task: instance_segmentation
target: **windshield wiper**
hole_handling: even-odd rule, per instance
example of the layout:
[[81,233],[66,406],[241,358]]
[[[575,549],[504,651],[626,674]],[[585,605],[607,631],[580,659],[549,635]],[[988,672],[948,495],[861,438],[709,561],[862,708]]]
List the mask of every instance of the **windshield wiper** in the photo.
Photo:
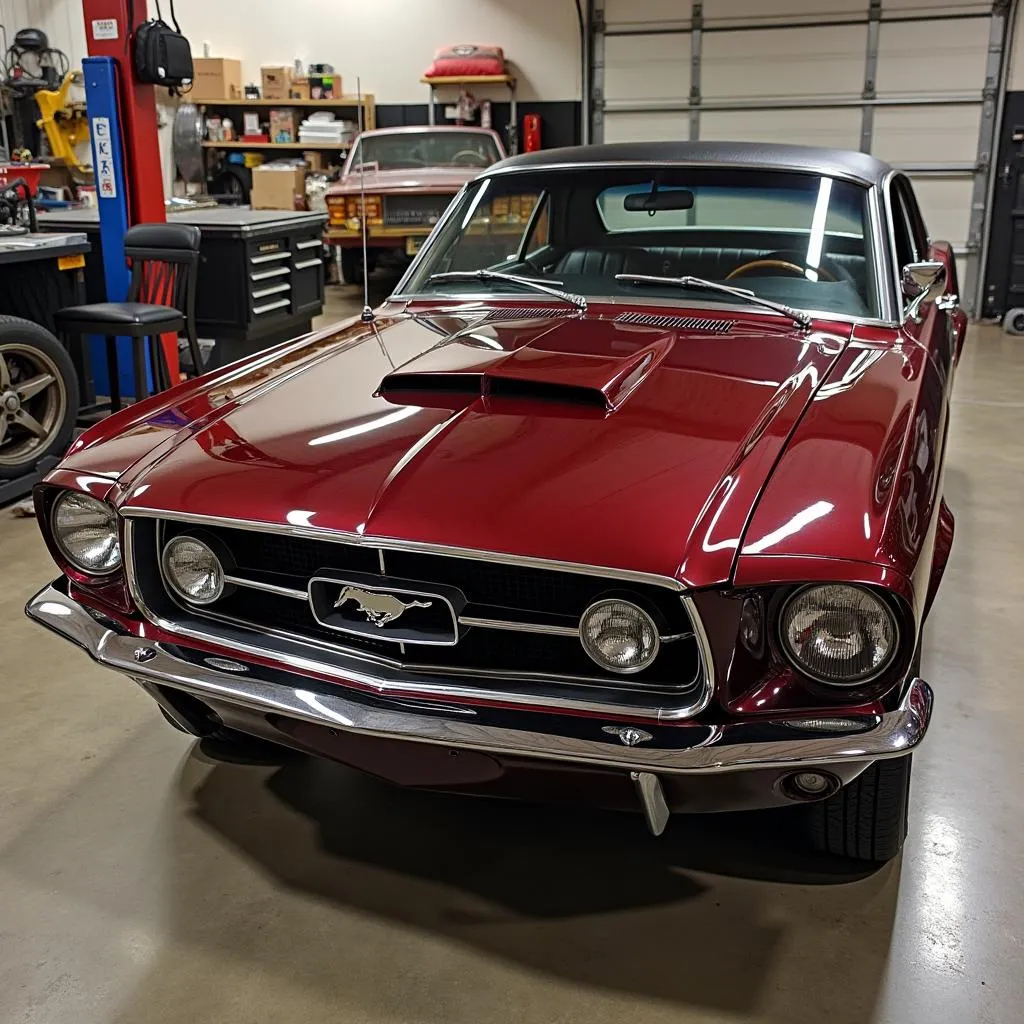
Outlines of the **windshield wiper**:
[[[470,271],[451,271],[432,274],[428,279],[428,283],[439,281],[501,281],[517,285],[558,298],[573,305],[583,311],[587,310],[587,301],[583,296],[564,291],[538,280],[518,275],[484,269]],[[563,285],[562,281],[553,281],[552,285]]]
[[614,279],[628,283],[676,286],[698,290],[713,291],[731,295],[787,315],[801,328],[808,329],[812,326],[812,319],[808,313],[783,303],[761,297],[749,289],[739,288],[694,276],[667,277],[638,274],[617,274]]

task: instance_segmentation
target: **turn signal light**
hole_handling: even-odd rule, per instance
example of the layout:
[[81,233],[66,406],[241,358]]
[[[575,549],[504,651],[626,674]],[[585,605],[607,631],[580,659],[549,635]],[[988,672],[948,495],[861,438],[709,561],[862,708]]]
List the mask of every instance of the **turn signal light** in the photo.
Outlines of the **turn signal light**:
[[[378,195],[366,195],[365,200],[365,212],[367,225],[379,225],[383,224],[382,205],[382,197]],[[349,221],[355,221],[358,228],[360,221],[363,197],[357,195],[346,197],[345,219]]]

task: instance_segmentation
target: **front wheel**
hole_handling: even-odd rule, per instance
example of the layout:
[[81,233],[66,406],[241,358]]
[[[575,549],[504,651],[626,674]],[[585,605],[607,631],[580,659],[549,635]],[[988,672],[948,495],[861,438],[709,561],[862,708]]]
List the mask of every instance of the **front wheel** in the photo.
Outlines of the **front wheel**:
[[877,761],[853,781],[826,800],[806,807],[811,841],[816,850],[833,855],[880,863],[890,860],[900,852],[907,834],[908,813],[912,755]]
[[0,316],[0,479],[18,477],[31,471],[40,460],[48,456],[62,456],[69,445],[78,411],[79,398],[77,377],[71,358],[56,337],[36,323],[13,316]]

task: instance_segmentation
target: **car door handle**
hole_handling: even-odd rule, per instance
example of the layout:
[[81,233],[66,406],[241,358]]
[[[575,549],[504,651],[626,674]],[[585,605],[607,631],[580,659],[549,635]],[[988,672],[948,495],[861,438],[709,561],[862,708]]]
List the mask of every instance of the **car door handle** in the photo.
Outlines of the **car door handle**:
[[942,296],[937,299],[935,303],[937,309],[948,312],[955,312],[959,307],[959,295],[950,293]]

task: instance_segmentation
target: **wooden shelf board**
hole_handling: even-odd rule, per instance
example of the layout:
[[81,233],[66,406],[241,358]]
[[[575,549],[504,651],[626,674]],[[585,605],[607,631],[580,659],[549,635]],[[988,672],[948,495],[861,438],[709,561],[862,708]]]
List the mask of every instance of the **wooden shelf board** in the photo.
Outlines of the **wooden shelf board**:
[[346,151],[351,148],[350,144],[343,144],[337,145],[333,143],[316,142],[274,143],[233,141],[227,142],[206,141],[202,143],[203,148],[216,149],[247,149],[251,150],[280,148],[294,150],[319,150]]
[[354,96],[346,96],[339,99],[313,100],[300,99],[272,100],[263,99],[255,100],[234,99],[200,100],[195,102],[200,106],[291,107],[346,108],[357,107],[361,105],[370,106],[374,105],[374,98],[372,94],[366,94],[360,99]]

